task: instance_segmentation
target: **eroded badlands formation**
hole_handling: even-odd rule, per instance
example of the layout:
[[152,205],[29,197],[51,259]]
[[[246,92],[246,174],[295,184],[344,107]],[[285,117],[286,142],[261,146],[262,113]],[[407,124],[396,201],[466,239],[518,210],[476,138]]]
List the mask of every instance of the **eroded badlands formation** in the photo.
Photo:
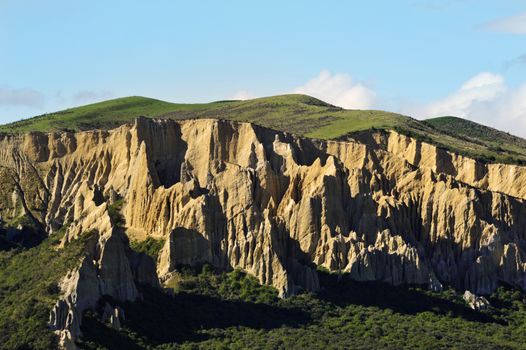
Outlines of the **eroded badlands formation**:
[[[487,165],[443,151],[393,132],[373,134],[355,141],[321,141],[302,138],[248,124],[217,120],[170,121],[140,118],[132,125],[125,125],[114,130],[73,133],[34,133],[18,136],[0,136],[1,216],[5,221],[25,213],[49,233],[67,226],[63,245],[89,231],[97,231],[77,269],[63,279],[63,296],[54,309],[50,322],[61,334],[66,345],[79,334],[80,314],[105,294],[124,300],[139,299],[138,283],[157,285],[157,277],[164,282],[179,265],[209,263],[221,269],[241,268],[286,296],[301,290],[316,291],[319,287],[316,266],[347,274],[354,280],[418,284],[439,290],[444,284],[479,294],[491,293],[501,281],[526,289],[525,239],[526,231],[526,168],[512,165]],[[157,264],[130,250],[125,234],[133,240],[142,240],[149,236],[166,239]],[[108,214],[108,206],[118,200],[123,200],[124,230],[114,226]]]

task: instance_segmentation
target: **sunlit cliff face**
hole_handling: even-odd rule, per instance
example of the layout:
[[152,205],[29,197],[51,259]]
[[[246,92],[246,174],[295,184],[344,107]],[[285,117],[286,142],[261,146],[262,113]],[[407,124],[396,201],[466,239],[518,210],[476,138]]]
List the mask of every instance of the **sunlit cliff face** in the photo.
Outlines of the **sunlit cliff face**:
[[[323,141],[301,138],[248,124],[206,119],[178,121],[139,119],[132,125],[125,125],[114,130],[47,134],[33,133],[20,136],[3,136],[0,140],[1,217],[6,220],[29,214],[49,232],[67,226],[64,244],[93,229],[100,233],[87,254],[92,262],[83,262],[76,273],[90,278],[70,277],[63,290],[71,295],[83,294],[86,300],[96,300],[100,289],[118,298],[135,299],[138,293],[134,285],[139,277],[155,285],[155,267],[137,263],[137,257],[131,255],[123,232],[136,241],[150,236],[166,239],[156,266],[160,281],[166,281],[177,266],[209,263],[220,269],[240,268],[279,290],[281,296],[287,296],[300,290],[315,291],[319,288],[316,265],[360,281],[378,280],[394,284],[421,284],[437,290],[444,284],[478,293],[489,293],[495,289],[499,280],[526,289],[525,273],[526,195],[526,168],[512,165],[482,164],[468,158],[455,155],[393,132],[377,134],[357,141]],[[124,228],[120,228],[108,217],[108,206],[118,200],[123,200]],[[70,307],[89,307],[92,303],[75,298]]]

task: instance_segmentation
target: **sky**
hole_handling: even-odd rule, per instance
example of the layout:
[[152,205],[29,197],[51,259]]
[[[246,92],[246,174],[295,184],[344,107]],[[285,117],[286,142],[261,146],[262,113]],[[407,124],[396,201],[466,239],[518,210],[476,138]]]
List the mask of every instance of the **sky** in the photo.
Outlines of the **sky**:
[[419,119],[447,115],[456,115],[526,137],[526,0],[455,0],[315,1],[305,0],[273,1],[182,1],[168,0],[142,1],[0,0],[0,124],[40,114],[117,97],[139,95],[175,102],[207,102],[225,99],[244,99],[288,93],[304,93],[345,108],[362,109],[379,109],[402,113]]

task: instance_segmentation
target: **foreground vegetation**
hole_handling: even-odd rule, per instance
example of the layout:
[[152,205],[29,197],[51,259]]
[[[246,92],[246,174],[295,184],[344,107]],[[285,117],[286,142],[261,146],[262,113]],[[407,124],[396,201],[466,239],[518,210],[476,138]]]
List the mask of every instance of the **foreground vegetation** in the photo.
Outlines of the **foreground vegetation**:
[[400,114],[371,110],[346,110],[305,95],[282,95],[243,101],[223,101],[201,104],[179,104],[141,97],[129,97],[116,99],[47,114],[0,126],[0,132],[54,131],[59,130],[84,130],[97,128],[108,129],[130,122],[138,116],[178,119],[199,118],[216,118],[251,122],[262,126],[315,138],[330,139],[351,136],[355,133],[363,131],[393,130],[448,150],[487,162],[498,162],[522,164],[526,162],[526,140],[511,135],[467,120],[451,117],[443,117],[420,121]]
[[[338,349],[404,348],[425,349],[526,349],[526,293],[502,286],[489,299],[492,306],[487,311],[475,311],[468,308],[459,293],[449,290],[439,293],[422,290],[417,287],[395,287],[380,283],[354,283],[345,274],[341,280],[335,275],[319,271],[322,290],[319,294],[301,294],[284,300],[278,298],[276,289],[260,285],[256,279],[238,270],[226,273],[217,271],[206,265],[199,269],[181,267],[167,283],[167,288],[161,291],[143,286],[141,290],[144,297],[142,301],[121,303],[108,297],[110,304],[120,304],[125,311],[126,318],[122,330],[116,330],[101,322],[97,311],[86,313],[82,324],[83,338],[79,346],[84,349]],[[51,349],[56,347],[56,339],[46,325],[50,309],[59,296],[58,280],[77,263],[89,233],[61,250],[56,250],[62,233],[55,233],[34,248],[18,248],[0,252],[0,349]],[[154,255],[158,254],[161,241],[152,240],[147,243],[133,244],[133,248]]]
[[304,294],[281,300],[274,289],[259,285],[255,279],[239,271],[228,273],[217,273],[206,267],[200,271],[183,269],[171,286],[174,294],[143,288],[144,302],[123,304],[126,314],[125,327],[117,332],[99,321],[95,313],[86,314],[83,330],[85,337],[80,347],[86,349],[293,349],[369,349],[376,348],[399,349],[403,348],[426,349],[518,349],[526,347],[526,316],[525,297],[523,293],[502,287],[489,299],[493,307],[483,312],[473,311],[466,306],[461,296],[450,290],[442,293],[433,293],[413,287],[394,287],[377,283],[356,283],[345,278],[338,282],[336,276],[320,272],[323,291],[317,295]]
[[54,334],[47,326],[50,310],[59,297],[58,281],[78,262],[84,245],[90,234],[85,234],[83,238],[73,242],[63,249],[57,249],[63,232],[59,232],[54,234],[35,247],[26,249],[20,247],[6,251],[0,251],[0,349],[56,349],[56,340]]

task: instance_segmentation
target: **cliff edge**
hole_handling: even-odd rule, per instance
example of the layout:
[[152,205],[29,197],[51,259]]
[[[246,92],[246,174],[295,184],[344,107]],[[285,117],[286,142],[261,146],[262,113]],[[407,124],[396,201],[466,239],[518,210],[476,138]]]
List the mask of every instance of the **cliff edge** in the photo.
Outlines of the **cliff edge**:
[[[49,233],[67,226],[63,246],[92,230],[98,232],[80,265],[62,283],[63,297],[53,310],[51,324],[59,332],[67,330],[64,338],[75,338],[80,331],[76,317],[106,295],[122,300],[134,300],[141,297],[136,284],[167,282],[178,266],[208,263],[221,270],[241,269],[254,276],[263,284],[274,286],[283,297],[302,291],[316,292],[319,288],[317,268],[323,268],[358,281],[382,281],[394,284],[419,284],[438,291],[445,285],[479,294],[490,294],[501,281],[526,290],[526,212],[524,182],[526,178],[526,168],[518,165],[486,164],[445,151],[394,132],[376,133],[339,141],[309,139],[245,123],[212,119],[186,120],[156,120],[140,118],[134,122],[109,131],[59,132],[0,136],[0,216],[6,223],[27,216]],[[165,242],[157,262],[148,262],[129,251],[128,239],[144,240],[149,237],[162,238]],[[109,205],[121,201],[123,224],[117,226],[108,213]]]

